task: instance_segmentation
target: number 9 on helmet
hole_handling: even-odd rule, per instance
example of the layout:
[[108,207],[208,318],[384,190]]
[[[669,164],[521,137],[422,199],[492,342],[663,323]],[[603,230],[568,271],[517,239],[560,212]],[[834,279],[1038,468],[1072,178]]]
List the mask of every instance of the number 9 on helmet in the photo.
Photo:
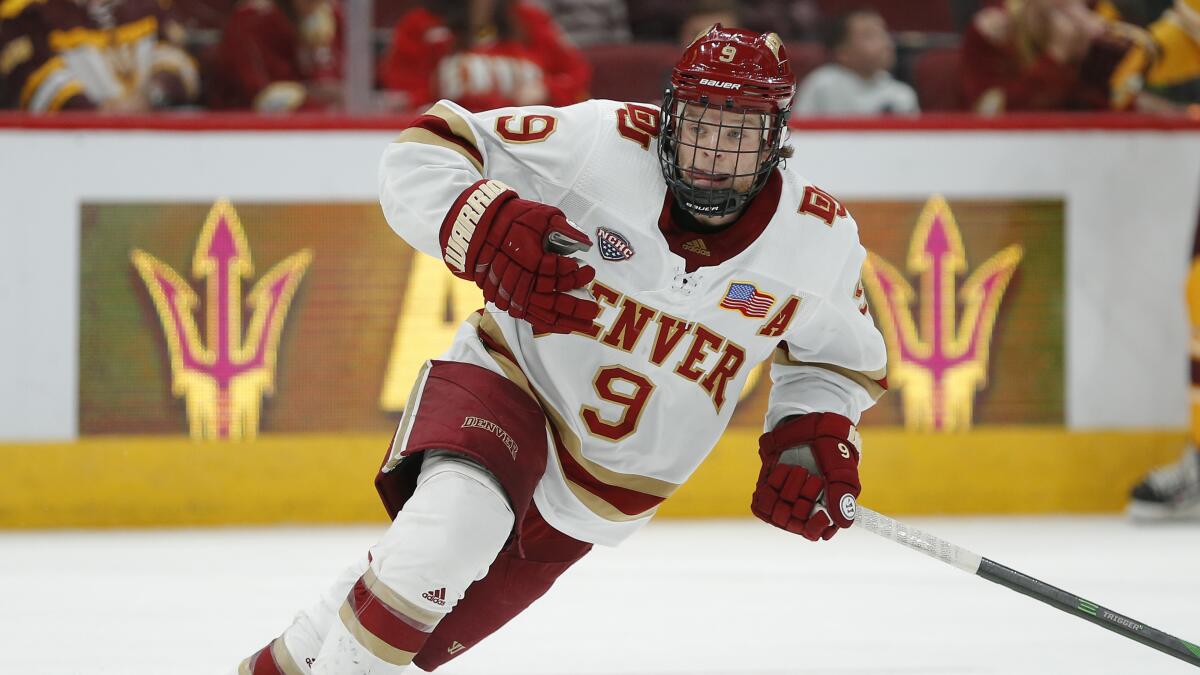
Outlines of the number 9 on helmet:
[[718,218],[738,214],[764,186],[782,156],[786,125],[796,85],[783,44],[776,34],[726,28],[717,23],[693,40],[673,69],[662,107],[663,121],[659,147],[659,158],[665,180],[679,206],[694,215]]

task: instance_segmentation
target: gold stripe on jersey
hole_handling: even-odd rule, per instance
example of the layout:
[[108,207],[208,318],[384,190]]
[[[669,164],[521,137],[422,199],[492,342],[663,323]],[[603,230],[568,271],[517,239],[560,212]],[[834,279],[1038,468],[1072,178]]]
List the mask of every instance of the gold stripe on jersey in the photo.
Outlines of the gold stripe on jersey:
[[441,103],[438,103],[423,113],[441,118],[447,123],[453,133],[462,138],[482,154],[478,140],[470,126],[464,118],[447,106]]
[[872,399],[876,401],[887,391],[878,381],[886,378],[886,368],[881,370],[868,372],[857,371],[832,364],[799,361],[791,357],[783,347],[776,347],[773,362],[777,364],[785,365],[815,367],[833,372],[846,378],[865,389]]
[[4,0],[0,5],[0,20],[12,19],[22,13],[29,6],[35,4],[43,4],[48,0]]
[[629,515],[621,511],[611,504],[568,478],[564,475],[564,482],[579,501],[594,514],[612,522],[628,522],[651,517],[657,509],[657,505],[641,513]]
[[109,34],[105,31],[80,27],[66,30],[55,30],[50,32],[48,39],[50,46],[56,52],[61,52],[85,46],[90,46],[100,49],[107,47],[109,43]]
[[1191,442],[1195,445],[1200,443],[1200,391],[1193,390],[1191,400],[1191,423],[1190,427],[1191,435]]
[[417,127],[412,127],[402,131],[395,141],[399,143],[411,142],[445,148],[453,151],[467,159],[482,176],[483,167],[480,162],[462,147],[441,137],[429,130]]
[[288,650],[282,636],[271,642],[270,650],[276,664],[282,671],[286,675],[307,675]]
[[388,458],[383,467],[383,472],[389,472],[399,465],[403,459],[403,443],[407,437],[419,405],[418,395],[425,383],[432,365],[432,361],[426,360],[414,381],[413,385],[408,396],[402,418],[392,442]]
[[22,88],[19,100],[19,108],[26,109],[29,103],[40,86],[51,74],[66,67],[66,63],[62,57],[56,56],[49,59],[34,71],[29,77]]
[[[586,489],[567,476],[564,469],[562,476],[565,483],[574,496],[592,513],[612,522],[627,522],[648,517],[654,510],[632,515],[624,513],[611,504]],[[492,356],[507,378],[538,401],[550,419],[547,424],[559,429],[564,426],[562,418],[554,409],[549,406],[533,391],[524,375],[516,364],[502,354],[489,349],[488,353]],[[558,433],[565,447],[568,438],[572,438],[578,448],[578,439],[568,430]]]
[[[562,435],[564,443],[572,456],[588,473],[607,484],[663,498],[669,497],[680,485],[666,481],[636,474],[628,474],[617,472],[602,466],[583,456],[579,437],[573,432],[562,414],[551,406],[530,385],[514,362],[513,365],[521,379],[516,384],[529,391],[540,402],[557,430]],[[507,349],[512,352],[499,326],[491,315],[485,314],[478,319],[478,328]],[[505,361],[509,360],[500,355]]]
[[54,112],[58,111],[73,97],[83,92],[83,84],[77,80],[72,80],[65,84],[49,103],[46,109],[47,112]]
[[423,632],[431,632],[444,615],[420,607],[397,594],[390,588],[378,579],[372,568],[368,567],[362,578],[363,583],[372,594],[391,609],[401,614],[408,619],[405,623]]
[[[1186,288],[1185,292],[1188,309],[1189,321],[1191,325],[1190,354],[1192,358],[1200,360],[1200,255],[1194,257],[1188,271],[1186,279]],[[1200,229],[1200,222],[1197,227]]]
[[627,474],[614,471],[600,465],[582,455],[580,438],[571,430],[563,416],[556,410],[546,405],[543,400],[544,406],[560,434],[568,452],[589,474],[607,484],[659,497],[664,499],[672,495],[679,485],[662,480],[636,474]]
[[250,667],[250,662],[253,657],[253,655],[243,660],[238,666],[237,675],[253,675],[252,671]]
[[1146,74],[1146,83],[1151,87],[1167,87],[1191,81],[1200,76],[1200,34],[1190,35],[1182,15],[1170,11],[1168,14],[1152,25],[1151,29],[1161,52]]
[[135,21],[116,27],[114,32],[115,36],[114,40],[117,44],[121,44],[135,42],[145,37],[156,35],[158,30],[158,22],[156,17],[152,16],[147,16]]
[[344,625],[354,638],[373,655],[390,664],[398,666],[408,666],[415,656],[415,652],[410,652],[395,648],[370,632],[362,624],[354,612],[348,599],[340,606],[339,615]]
[[156,35],[158,27],[157,17],[147,16],[132,22],[121,25],[112,30],[95,29],[84,27],[78,27],[66,30],[53,30],[49,33],[48,42],[54,51],[61,52],[85,46],[90,46],[102,49],[112,44],[123,44],[135,42],[145,37]]
[[7,77],[19,66],[33,57],[34,51],[31,39],[27,36],[20,36],[7,44],[0,53],[0,78]]
[[[602,466],[585,457],[582,452],[580,439],[567,423],[565,417],[534,390],[518,366],[505,356],[489,350],[489,354],[493,357],[509,379],[531,395],[539,402],[559,435],[568,453],[586,472],[601,482],[616,487],[658,497],[664,499],[672,495],[681,485],[651,477],[617,472]],[[596,514],[613,521],[627,521],[641,519],[650,514],[654,509],[632,515],[624,513],[582,487],[567,479],[568,486],[585,505]],[[481,331],[511,352],[499,326],[489,314],[473,315],[470,320]]]

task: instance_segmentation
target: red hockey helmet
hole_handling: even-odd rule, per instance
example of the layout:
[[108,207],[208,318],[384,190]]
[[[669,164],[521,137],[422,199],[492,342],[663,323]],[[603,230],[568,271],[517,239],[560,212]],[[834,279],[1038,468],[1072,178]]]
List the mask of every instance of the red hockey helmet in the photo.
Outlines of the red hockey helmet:
[[[674,67],[662,108],[662,130],[659,147],[660,162],[665,179],[679,206],[696,215],[721,216],[739,212],[763,187],[778,161],[796,84],[781,39],[774,33],[760,33],[715,24],[695,39]],[[759,155],[751,170],[717,168],[717,154],[752,153]],[[705,133],[716,134],[719,139],[736,139],[735,147],[723,140],[721,147],[708,147],[685,131],[685,121]],[[711,159],[711,166],[700,166]]]

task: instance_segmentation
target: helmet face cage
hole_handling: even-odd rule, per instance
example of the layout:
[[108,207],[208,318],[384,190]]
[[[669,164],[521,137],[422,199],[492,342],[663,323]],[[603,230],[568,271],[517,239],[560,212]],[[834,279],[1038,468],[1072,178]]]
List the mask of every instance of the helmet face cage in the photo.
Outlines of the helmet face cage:
[[[659,157],[664,179],[680,207],[695,215],[718,217],[739,213],[765,185],[771,173],[780,161],[780,150],[789,109],[784,107],[776,112],[736,105],[731,97],[717,104],[703,94],[694,101],[680,100],[673,86],[667,90],[662,108],[662,127],[659,145]],[[729,172],[718,172],[717,155],[737,154],[737,158]],[[716,188],[693,184],[697,177],[710,176],[728,186]],[[749,187],[740,192],[736,186],[748,177],[752,177]],[[745,170],[746,160],[752,160],[752,169]],[[681,161],[681,154],[691,158]]]

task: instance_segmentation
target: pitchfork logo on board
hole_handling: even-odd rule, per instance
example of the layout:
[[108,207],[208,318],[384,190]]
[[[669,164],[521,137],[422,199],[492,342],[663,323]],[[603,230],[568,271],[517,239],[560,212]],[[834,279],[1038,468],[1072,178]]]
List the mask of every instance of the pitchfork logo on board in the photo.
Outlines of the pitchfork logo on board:
[[620,261],[627,260],[634,255],[634,250],[626,238],[616,231],[600,226],[597,230],[597,236],[601,257],[609,261]]
[[203,318],[204,328],[197,327],[195,313],[200,304],[198,295],[179,273],[147,252],[135,248],[130,257],[153,300],[165,334],[171,366],[172,394],[185,398],[190,435],[194,439],[232,439],[253,438],[258,431],[262,398],[273,393],[277,347],[289,305],[313,255],[309,249],[298,251],[270,269],[254,286],[246,298],[252,310],[246,330],[241,327],[244,314],[241,279],[253,277],[253,266],[249,247],[237,214],[230,202],[222,200],[213,205],[205,222],[192,259],[192,276],[207,279]]
[[927,201],[910,239],[907,271],[920,278],[918,295],[904,274],[882,257],[869,252],[861,274],[888,348],[888,381],[900,391],[906,426],[913,429],[962,430],[971,428],[975,393],[986,385],[990,346],[996,317],[1007,287],[1023,256],[1023,248],[1015,243],[992,255],[958,287],[954,278],[968,272],[966,253],[959,228],[946,200],[937,195]]

